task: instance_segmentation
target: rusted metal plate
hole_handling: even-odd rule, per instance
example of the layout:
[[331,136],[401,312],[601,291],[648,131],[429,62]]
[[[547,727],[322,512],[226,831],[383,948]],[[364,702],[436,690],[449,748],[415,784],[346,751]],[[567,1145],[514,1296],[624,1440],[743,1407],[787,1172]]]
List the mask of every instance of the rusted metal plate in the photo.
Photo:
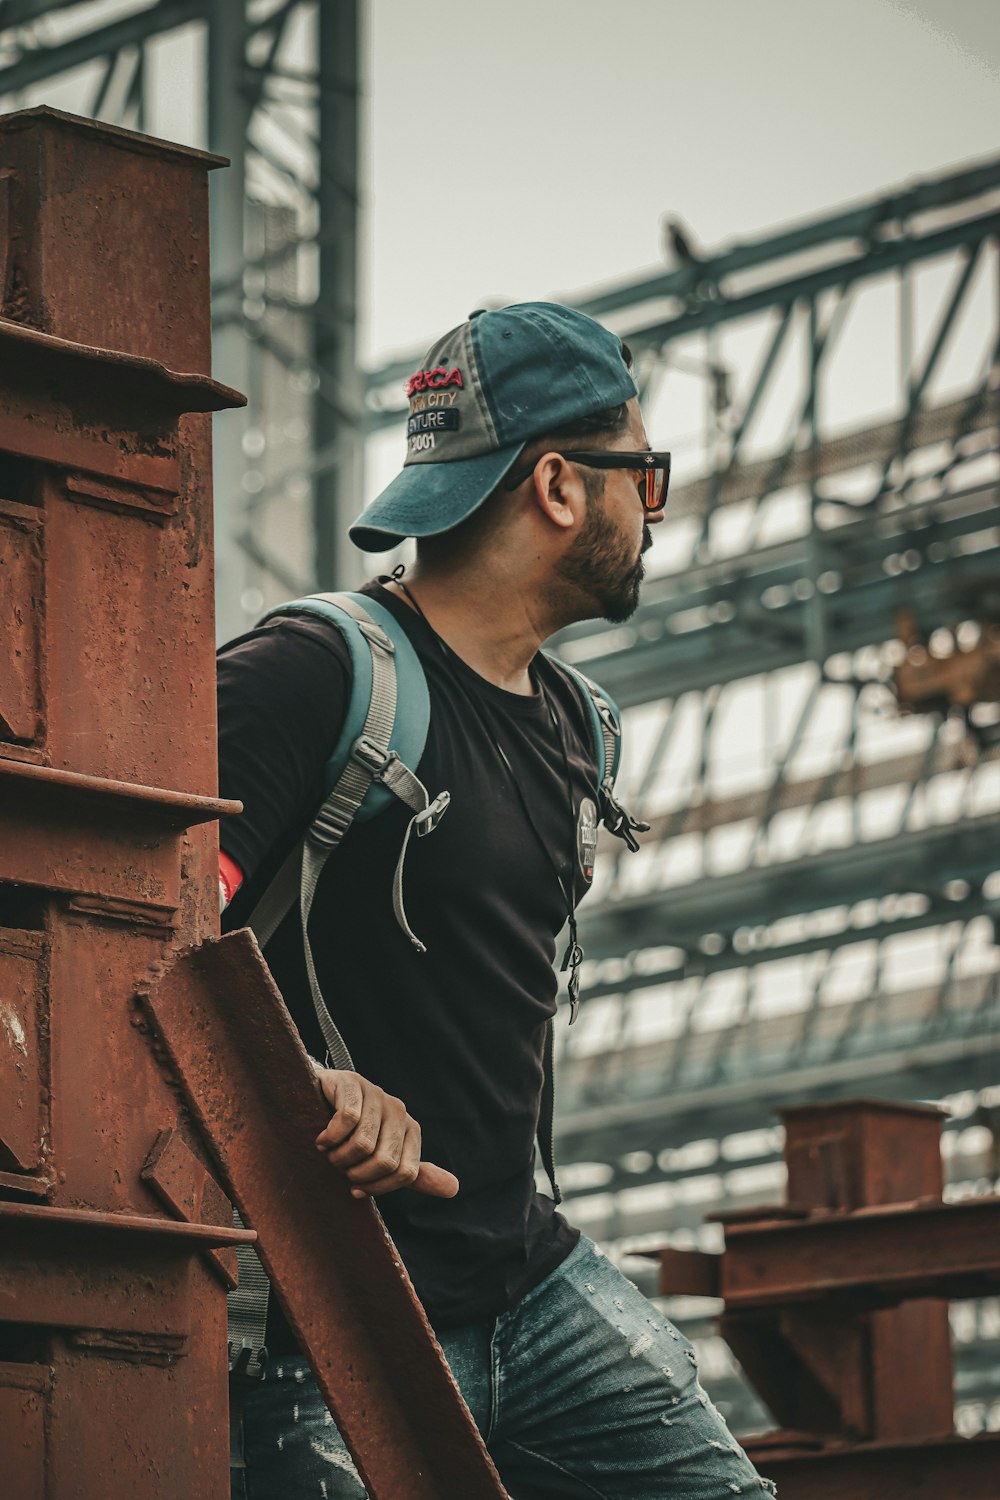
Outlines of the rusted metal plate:
[[[170,1230],[157,1233],[119,1225],[113,1229],[99,1223],[61,1221],[41,1205],[4,1204],[0,1250],[0,1323],[95,1330],[147,1337],[161,1353],[180,1353],[189,1334],[198,1327],[198,1291],[208,1275],[195,1252],[212,1238],[184,1233],[189,1227],[168,1221]],[[45,1218],[16,1218],[10,1211],[23,1208]]]
[[8,299],[2,311],[16,322],[82,344],[156,358],[169,368],[205,373],[210,370],[210,326],[204,314],[210,299],[206,168],[224,164],[221,159],[43,107],[13,113],[0,119],[0,157],[11,176]]
[[39,630],[43,588],[40,516],[32,507],[17,503],[0,495],[0,638],[4,642],[0,654],[0,738],[29,742],[36,738],[40,730]]
[[47,1081],[46,1060],[43,1056],[44,974],[41,966],[46,950],[42,933],[10,932],[0,927],[0,1166],[30,1173],[42,1165],[43,1094]]
[[[214,1310],[196,1336],[193,1331],[184,1358],[154,1362],[141,1350],[75,1343],[59,1353],[49,1408],[49,1485],[45,1500],[200,1500],[229,1500],[228,1431],[226,1404],[225,1329]],[[198,1364],[210,1379],[201,1389],[195,1379]]]
[[[233,1222],[232,1204],[205,1166],[193,1153],[176,1129],[168,1128],[160,1133],[141,1172],[142,1177],[173,1212],[188,1222],[231,1227]],[[235,1249],[226,1250],[216,1249],[208,1253],[227,1287],[234,1288],[238,1283],[237,1265]]]
[[[201,482],[195,468],[182,494],[177,517],[153,525],[143,516],[80,503],[68,494],[56,475],[46,474],[41,483],[46,513],[47,661],[47,743],[52,766],[87,775],[210,796],[217,790],[214,671],[206,652],[206,629],[213,621],[210,581],[210,522],[202,509],[205,500],[188,492]],[[180,524],[193,507],[201,522],[200,534]],[[86,622],[86,652],[81,652],[81,622]],[[208,424],[207,416],[185,418],[188,424]]]
[[49,1371],[35,1367],[0,1362],[0,1431],[3,1435],[3,1484],[5,1493],[17,1500],[46,1500],[45,1443],[46,1400],[50,1383]]
[[872,1427],[876,1437],[889,1441],[918,1437],[946,1437],[954,1432],[954,1370],[948,1302],[930,1299],[907,1303],[890,1310],[877,1310],[869,1315]]
[[179,902],[181,835],[186,828],[239,810],[238,803],[125,784],[0,758],[0,879],[98,899],[96,906],[114,917],[117,902],[125,918],[170,934]]
[[942,1496],[965,1500],[996,1500],[1000,1490],[1000,1434],[988,1433],[969,1439],[956,1438],[906,1444],[867,1444],[807,1451],[780,1448],[781,1434],[775,1442],[746,1440],[749,1457],[775,1480],[781,1500],[942,1500]]
[[60,1208],[52,1206],[0,1202],[0,1224],[7,1232],[50,1233],[68,1240],[75,1233],[91,1236],[96,1235],[108,1243],[115,1239],[142,1236],[163,1240],[171,1246],[187,1245],[188,1251],[217,1246],[234,1246],[257,1241],[256,1231],[219,1223],[181,1222],[151,1216],[101,1212],[97,1210]]
[[659,1252],[659,1291],[662,1296],[688,1295],[715,1298],[720,1297],[721,1257],[711,1253],[667,1247]]
[[131,354],[114,347],[82,343],[0,320],[0,365],[16,369],[19,386],[39,375],[49,389],[61,383],[70,393],[99,380],[105,398],[115,403],[116,409],[128,412],[137,405],[145,412],[180,414],[195,412],[211,412],[246,406],[247,396],[203,374],[175,371],[145,354]]
[[178,831],[242,811],[242,802],[181,792],[144,784],[137,784],[45,767],[38,767],[0,760],[0,776],[6,777],[14,796],[28,795],[33,787],[43,787],[53,796],[59,796],[61,816],[71,817],[74,806],[93,806],[95,797],[100,800],[100,816],[106,820],[112,816],[120,816],[127,820],[148,819],[151,823]]
[[721,1288],[728,1307],[737,1308],[807,1301],[834,1294],[848,1294],[881,1305],[913,1296],[988,1296],[1000,1288],[1000,1197],[986,1197],[952,1204],[928,1203],[897,1204],[840,1215],[816,1216],[798,1223],[768,1222],[727,1226]]
[[[0,320],[0,450],[84,473],[71,479],[70,488],[83,499],[110,500],[128,506],[130,484],[152,494],[136,498],[140,508],[164,514],[174,513],[181,484],[178,418],[185,413],[214,411],[245,404],[245,397],[203,375],[175,373],[152,359],[69,341]],[[95,491],[84,476],[89,473],[121,487],[109,497],[99,483]],[[108,423],[108,412],[115,412],[115,423]]]
[[787,1194],[790,1202],[834,1210],[903,1202],[942,1194],[943,1182],[940,1136],[945,1113],[935,1106],[863,1099],[807,1105],[778,1111],[787,1130],[784,1153],[788,1172]]
[[300,1042],[251,934],[245,930],[181,955],[146,993],[143,1001],[244,1219],[259,1231],[258,1249],[373,1500],[498,1500],[504,1493],[478,1433],[439,1350],[397,1254],[373,1204],[352,1200],[347,1183],[315,1152],[314,1139],[330,1116]]
[[156,1136],[170,1128],[201,1150],[177,1091],[135,1021],[133,994],[176,932],[190,943],[218,930],[216,774],[210,410],[234,398],[211,384],[206,159],[43,110],[0,120],[0,351],[0,471],[6,480],[0,535],[45,538],[35,555],[24,541],[9,594],[0,598],[0,637],[23,652],[0,676],[0,924],[46,945],[38,1033],[49,1042],[40,1168],[0,1173],[0,1318],[3,1353],[52,1367],[44,1431],[45,1500],[99,1500],[135,1494],[146,1500],[217,1500],[228,1491],[226,1291],[208,1255],[240,1241],[229,1226],[170,1217],[142,1169]]

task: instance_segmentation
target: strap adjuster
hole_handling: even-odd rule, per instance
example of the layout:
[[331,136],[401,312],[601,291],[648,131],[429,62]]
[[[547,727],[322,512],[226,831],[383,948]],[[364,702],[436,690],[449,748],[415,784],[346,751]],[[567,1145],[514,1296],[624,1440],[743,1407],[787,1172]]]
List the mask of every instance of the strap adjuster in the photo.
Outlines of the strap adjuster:
[[382,780],[388,768],[399,759],[397,752],[380,745],[368,736],[360,735],[351,748],[351,757],[371,772],[374,780]]
[[605,727],[618,739],[621,735],[621,724],[606,701],[598,695],[594,694],[593,701],[599,716]]
[[650,825],[633,817],[625,807],[616,799],[611,781],[607,780],[600,787],[603,823],[610,833],[622,839],[631,852],[638,852],[639,844],[636,834],[649,831]]
[[358,620],[357,623],[362,633],[368,641],[370,645],[374,645],[391,654],[395,653],[395,645],[386,632],[374,622],[366,620]]
[[255,1352],[249,1339],[244,1338],[240,1344],[230,1340],[228,1347],[229,1379],[236,1384],[255,1384],[263,1379],[269,1355],[267,1348],[263,1345]]
[[422,837],[436,829],[448,808],[450,804],[450,792],[446,790],[439,794],[429,806],[421,812],[415,815],[413,822],[414,830],[418,836]]

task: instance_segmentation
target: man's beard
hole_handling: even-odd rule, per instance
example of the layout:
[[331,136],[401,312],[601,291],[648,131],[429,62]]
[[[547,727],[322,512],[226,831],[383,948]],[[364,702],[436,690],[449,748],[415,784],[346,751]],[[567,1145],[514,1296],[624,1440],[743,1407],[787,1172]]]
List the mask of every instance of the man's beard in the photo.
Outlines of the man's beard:
[[[648,526],[644,526],[642,552],[636,560],[630,542],[608,517],[599,501],[591,501],[588,506],[587,518],[578,536],[556,566],[555,571],[563,586],[559,593],[566,594],[568,584],[578,599],[574,618],[600,617],[614,623],[626,622],[636,610],[645,569],[642,555],[653,542]],[[579,614],[580,594],[594,607],[584,615]]]

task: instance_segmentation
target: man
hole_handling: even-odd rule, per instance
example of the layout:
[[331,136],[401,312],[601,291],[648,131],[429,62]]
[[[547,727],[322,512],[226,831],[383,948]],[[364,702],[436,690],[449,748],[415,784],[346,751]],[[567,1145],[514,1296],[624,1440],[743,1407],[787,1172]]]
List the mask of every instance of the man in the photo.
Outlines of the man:
[[[534,1147],[556,991],[556,939],[590,885],[598,775],[581,687],[538,650],[554,630],[592,616],[624,621],[636,608],[646,550],[666,496],[668,456],[652,456],[621,341],[579,312],[537,302],[479,314],[441,339],[409,382],[408,456],[402,472],[352,526],[353,541],[375,552],[416,537],[416,566],[365,588],[402,622],[426,672],[431,708],[428,741],[417,772],[432,796],[447,787],[452,803],[432,837],[412,842],[404,881],[410,923],[426,951],[420,952],[396,924],[389,892],[409,809],[399,806],[352,830],[322,871],[309,928],[319,982],[358,1071],[320,1071],[332,1118],[316,1143],[359,1195],[376,1199],[504,1482],[514,1495],[602,1496],[607,1500],[718,1500],[771,1487],[757,1476],[699,1386],[691,1347],[534,1187]],[[226,926],[242,923],[322,801],[324,765],[343,721],[350,688],[349,656],[339,632],[324,620],[287,614],[225,648],[219,664],[221,795],[242,798],[246,813],[222,826],[223,875],[233,899]],[[268,1322],[269,1368],[247,1403],[245,1492],[257,1500],[362,1496],[365,1492],[277,1307]],[[310,1052],[323,1055],[294,912],[267,945],[266,957]]]

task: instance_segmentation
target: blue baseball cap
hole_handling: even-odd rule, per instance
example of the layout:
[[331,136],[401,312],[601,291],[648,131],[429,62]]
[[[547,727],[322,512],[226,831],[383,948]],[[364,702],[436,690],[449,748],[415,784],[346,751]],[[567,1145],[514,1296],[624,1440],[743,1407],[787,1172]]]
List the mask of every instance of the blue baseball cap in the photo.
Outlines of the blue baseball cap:
[[408,382],[407,456],[401,473],[367,506],[348,531],[351,539],[362,551],[384,552],[408,537],[424,537],[448,531],[472,514],[508,473],[527,442],[605,408],[616,406],[638,394],[618,337],[587,315],[557,303],[529,302],[477,313],[438,340]]

